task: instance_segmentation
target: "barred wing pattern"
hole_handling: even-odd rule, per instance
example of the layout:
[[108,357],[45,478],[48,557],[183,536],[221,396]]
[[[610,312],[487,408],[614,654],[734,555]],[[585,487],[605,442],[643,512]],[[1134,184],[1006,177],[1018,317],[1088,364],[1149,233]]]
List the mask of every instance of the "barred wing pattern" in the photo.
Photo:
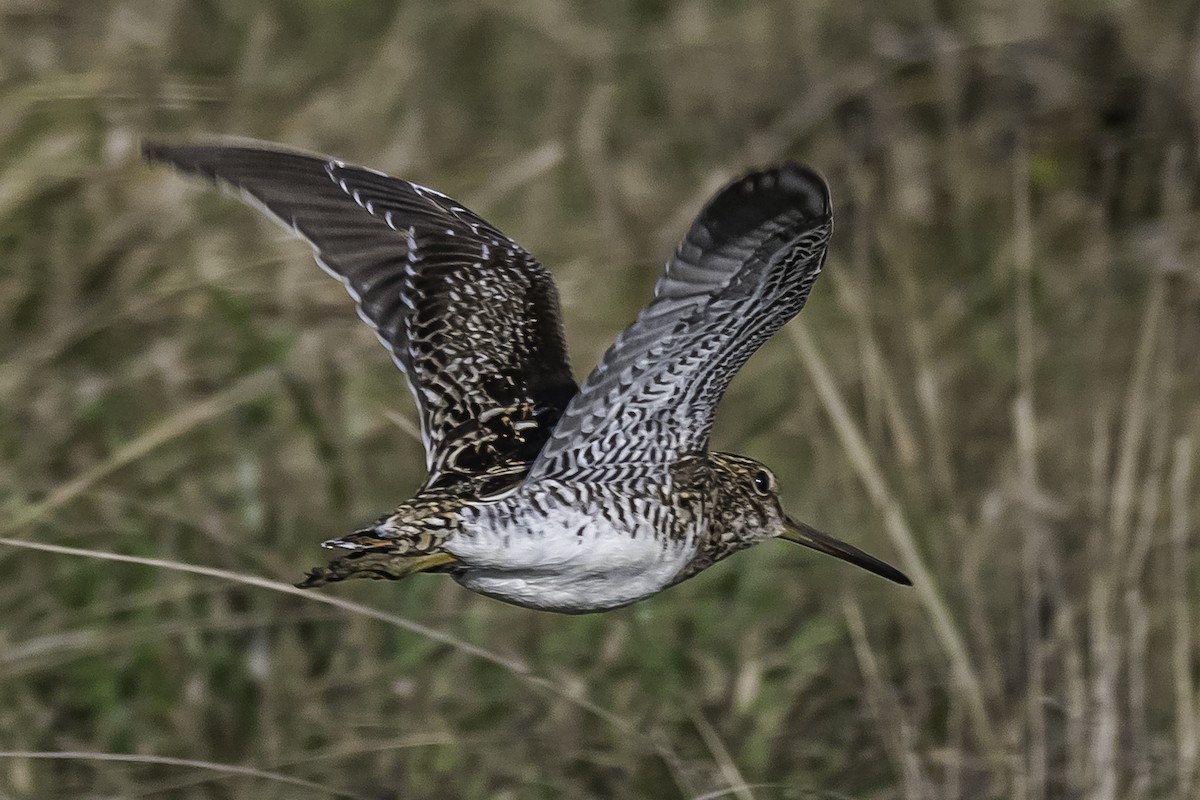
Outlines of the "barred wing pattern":
[[310,242],[319,265],[341,281],[409,381],[420,415],[429,476],[426,487],[446,484],[494,469],[509,469],[533,461],[577,388],[568,364],[556,290],[548,273],[526,252],[492,226],[445,195],[419,185],[326,158],[255,145],[146,146],[145,157],[235,188],[275,219]]
[[831,229],[831,209],[826,183],[808,168],[790,164],[746,176],[718,193],[700,213],[656,286],[654,300],[620,336],[572,400],[530,472],[528,480],[565,477],[575,480],[614,481],[660,473],[681,457],[706,452],[715,408],[736,372],[765,341],[801,310],[821,267]]

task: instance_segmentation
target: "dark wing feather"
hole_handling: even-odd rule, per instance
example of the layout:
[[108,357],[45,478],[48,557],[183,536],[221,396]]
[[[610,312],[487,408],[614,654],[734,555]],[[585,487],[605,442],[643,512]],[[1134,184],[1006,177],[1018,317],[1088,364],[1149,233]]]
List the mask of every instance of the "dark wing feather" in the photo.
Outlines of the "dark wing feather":
[[145,157],[238,188],[250,200],[311,243],[319,264],[341,281],[408,379],[420,412],[431,485],[529,461],[536,456],[577,387],[569,370],[554,282],[536,260],[488,223],[446,196],[422,186],[326,158],[260,146],[146,146]]
[[736,372],[763,343],[802,308],[821,267],[831,229],[831,207],[825,182],[809,169],[792,164],[748,175],[718,193],[700,213],[656,286],[654,300],[619,337],[573,399],[530,472],[529,479],[568,476],[581,480],[616,480],[660,471],[681,457],[706,451],[715,408]]

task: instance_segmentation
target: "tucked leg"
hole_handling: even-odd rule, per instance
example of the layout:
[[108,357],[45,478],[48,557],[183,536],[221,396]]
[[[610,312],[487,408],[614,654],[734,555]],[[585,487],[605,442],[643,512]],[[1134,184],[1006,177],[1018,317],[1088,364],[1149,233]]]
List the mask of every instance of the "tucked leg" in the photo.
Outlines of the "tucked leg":
[[450,572],[456,562],[455,557],[447,553],[437,553],[415,556],[406,556],[379,550],[362,550],[333,560],[327,566],[315,568],[296,586],[300,588],[310,588],[354,578],[365,578],[398,580],[419,572]]

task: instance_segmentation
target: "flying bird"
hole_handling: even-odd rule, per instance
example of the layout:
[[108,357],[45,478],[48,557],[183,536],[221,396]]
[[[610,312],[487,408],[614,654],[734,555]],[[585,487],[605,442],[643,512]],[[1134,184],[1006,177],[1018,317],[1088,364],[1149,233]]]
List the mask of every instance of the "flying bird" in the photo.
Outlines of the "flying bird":
[[407,378],[419,412],[428,477],[415,496],[360,530],[323,543],[341,555],[297,584],[312,587],[356,577],[402,578],[419,572],[448,574],[467,589],[523,607],[570,613],[605,611],[647,598],[754,544],[778,538],[808,546],[901,584],[911,583],[899,569],[786,515],[772,470],[748,457],[708,450],[714,412],[735,373],[764,342],[801,310],[824,261],[833,216],[827,185],[812,169],[790,163],[750,173],[719,191],[701,210],[655,286],[653,299],[616,341],[580,387],[571,374],[553,278],[531,255],[489,223],[441,192],[338,160],[263,144],[145,145],[144,157],[231,188],[310,243],[319,264],[341,282]]

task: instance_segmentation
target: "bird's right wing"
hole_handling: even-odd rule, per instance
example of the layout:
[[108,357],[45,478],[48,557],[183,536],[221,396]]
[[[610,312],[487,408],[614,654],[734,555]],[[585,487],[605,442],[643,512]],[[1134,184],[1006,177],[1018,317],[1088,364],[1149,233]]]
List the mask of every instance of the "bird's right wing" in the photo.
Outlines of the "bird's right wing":
[[572,400],[530,472],[528,481],[551,477],[607,481],[659,473],[682,457],[706,452],[715,407],[737,371],[763,343],[802,308],[821,267],[831,229],[831,209],[827,186],[817,174],[801,165],[789,164],[748,175],[719,192],[700,213],[656,286],[654,300],[620,336]]
[[374,329],[408,379],[420,413],[430,486],[532,461],[577,388],[570,371],[560,322],[557,292],[548,273],[512,240],[452,199],[425,187],[331,159],[258,145],[145,146],[145,158],[231,186],[312,244],[319,264],[345,284],[363,319]]

